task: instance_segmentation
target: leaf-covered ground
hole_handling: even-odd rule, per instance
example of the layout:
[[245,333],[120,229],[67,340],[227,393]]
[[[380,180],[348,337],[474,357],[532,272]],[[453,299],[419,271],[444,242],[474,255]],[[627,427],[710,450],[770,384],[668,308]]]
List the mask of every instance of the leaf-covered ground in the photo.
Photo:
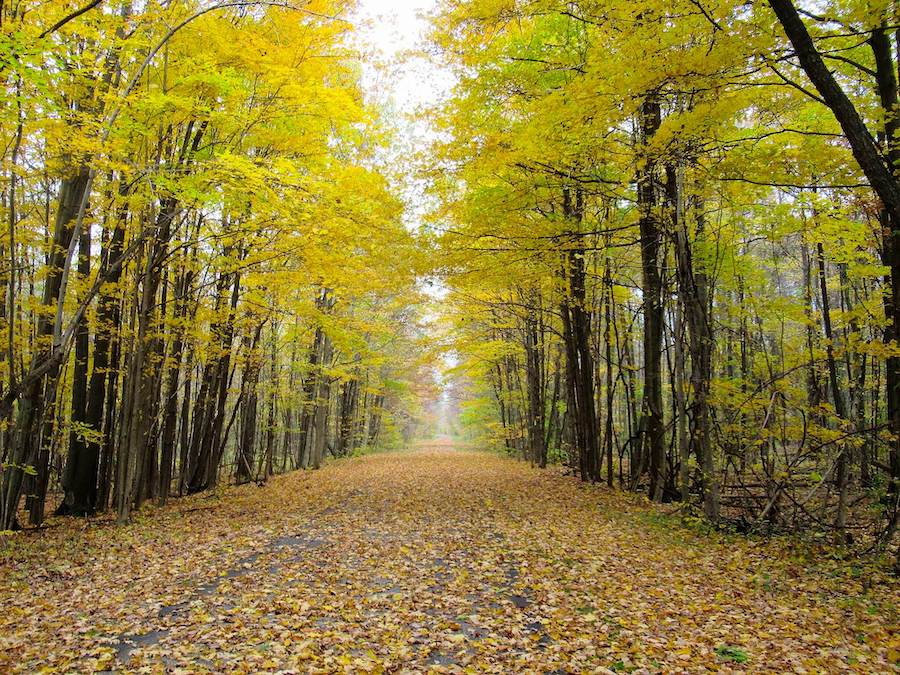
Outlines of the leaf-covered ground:
[[698,534],[639,499],[493,455],[434,447],[334,462],[318,472],[299,472],[271,480],[265,487],[246,486],[181,500],[163,510],[148,509],[132,526],[118,527],[104,521],[66,521],[41,533],[19,534],[0,546],[0,672],[180,671],[185,672],[517,672],[550,673],[613,672],[895,672],[898,658],[898,585],[821,552],[790,553],[786,544]]

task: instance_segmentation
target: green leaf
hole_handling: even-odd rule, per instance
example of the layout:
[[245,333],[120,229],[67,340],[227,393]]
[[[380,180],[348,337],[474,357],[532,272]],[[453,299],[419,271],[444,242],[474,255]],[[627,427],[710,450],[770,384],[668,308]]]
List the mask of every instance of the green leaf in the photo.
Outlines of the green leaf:
[[722,660],[731,661],[737,663],[746,663],[749,659],[748,654],[739,647],[728,645],[721,645],[715,648],[716,653]]

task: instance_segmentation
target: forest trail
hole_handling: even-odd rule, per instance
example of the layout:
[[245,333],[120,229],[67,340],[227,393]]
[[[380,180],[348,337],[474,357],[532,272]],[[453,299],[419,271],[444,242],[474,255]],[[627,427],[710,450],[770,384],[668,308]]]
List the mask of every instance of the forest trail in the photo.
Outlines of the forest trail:
[[184,499],[122,528],[100,520],[13,537],[0,560],[0,671],[114,671],[339,672],[565,672],[836,671],[888,672],[896,655],[896,586],[877,584],[866,592],[848,564],[800,562],[774,545],[696,533],[639,499],[493,455],[434,445],[403,452],[336,461],[317,472],[296,472],[275,478],[262,488],[250,485]]

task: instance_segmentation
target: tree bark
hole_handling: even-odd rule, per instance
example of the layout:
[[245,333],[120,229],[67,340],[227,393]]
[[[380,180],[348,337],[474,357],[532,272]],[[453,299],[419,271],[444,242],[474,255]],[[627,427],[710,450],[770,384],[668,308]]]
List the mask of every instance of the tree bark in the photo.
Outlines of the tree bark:
[[[637,174],[637,195],[640,212],[639,223],[643,285],[642,289],[644,321],[643,345],[644,349],[644,385],[641,429],[642,465],[646,457],[650,480],[648,493],[652,500],[661,500],[666,479],[663,414],[662,379],[662,339],[663,323],[662,286],[659,260],[662,237],[662,228],[656,213],[657,204],[655,170],[653,161],[649,157],[644,159],[645,165]],[[645,146],[655,134],[661,123],[661,111],[659,103],[654,95],[645,97],[641,110],[641,132]],[[643,473],[643,465],[637,473]]]
[[[82,322],[75,338],[75,361],[73,371],[71,409],[71,429],[69,437],[69,448],[62,480],[64,500],[57,510],[57,514],[86,515],[93,512],[96,489],[96,457],[92,456],[91,447],[97,447],[97,441],[90,435],[93,430],[88,425],[87,413],[88,399],[89,333],[87,322]],[[78,262],[78,274],[83,281],[90,276],[91,231],[89,226],[84,226],[80,235]]]
[[246,350],[246,361],[244,369],[242,385],[240,433],[238,443],[236,477],[238,483],[249,482],[253,477],[253,468],[255,461],[255,455],[258,409],[258,385],[261,367],[261,356],[259,352],[259,344],[264,322],[257,326],[252,337],[248,337],[245,342]]
[[[46,455],[42,452],[41,423],[45,410],[53,410],[53,401],[45,400],[45,394],[56,390],[52,385],[59,371],[59,364],[54,362],[43,376],[31,378],[18,398],[13,444],[0,483],[0,530],[13,528],[16,523],[16,513],[26,470],[37,470],[37,481],[43,481],[49,468],[46,464]],[[88,180],[89,170],[83,166],[62,181],[43,290],[40,305],[45,309],[38,316],[32,368],[48,360],[51,352],[54,323],[50,310],[58,305],[66,257],[73,235],[73,226]]]
[[566,218],[575,228],[575,242],[565,254],[564,269],[567,291],[561,306],[567,367],[567,384],[572,408],[566,412],[571,416],[574,435],[573,441],[582,480],[595,482],[600,480],[601,462],[597,419],[594,394],[594,373],[591,345],[590,313],[587,308],[585,262],[585,250],[577,233],[584,212],[583,193],[579,186],[574,191],[574,200],[571,188],[565,188],[563,194],[563,211]]
[[194,275],[192,269],[185,269],[181,273],[176,284],[173,315],[176,321],[173,331],[172,344],[168,359],[169,365],[165,387],[161,441],[161,455],[158,497],[161,506],[166,504],[170,493],[173,475],[177,441],[176,437],[178,420],[179,384],[184,350],[186,343],[186,321]]

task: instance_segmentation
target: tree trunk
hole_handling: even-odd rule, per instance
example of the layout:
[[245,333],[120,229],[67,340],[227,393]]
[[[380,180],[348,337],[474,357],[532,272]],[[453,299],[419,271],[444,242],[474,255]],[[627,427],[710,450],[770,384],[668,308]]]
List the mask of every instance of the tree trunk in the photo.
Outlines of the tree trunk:
[[[56,391],[52,384],[60,371],[57,364],[44,376],[32,379],[19,397],[12,446],[7,463],[3,469],[0,485],[0,530],[12,529],[16,523],[16,513],[26,470],[36,470],[38,483],[45,479],[49,467],[38,461],[42,445],[40,422],[43,418],[45,409],[53,410],[53,401],[45,400],[45,392]],[[87,185],[89,173],[87,167],[80,167],[74,176],[66,178],[62,181],[43,290],[40,303],[44,309],[38,316],[34,349],[33,367],[48,359],[51,351],[54,326],[51,310],[57,308],[66,256],[73,236],[73,224]]]
[[[822,318],[826,343],[826,362],[828,370],[830,388],[836,417],[841,421],[847,421],[845,401],[839,383],[833,344],[834,340],[830,309],[830,302],[827,287],[824,248],[822,244],[818,242],[817,251],[818,276],[820,285],[822,312]],[[839,499],[837,514],[835,520],[835,526],[839,531],[843,530],[846,524],[848,477],[848,459],[846,455],[849,450],[849,444],[845,442],[838,444],[838,456],[836,462],[835,473]]]
[[[186,321],[194,275],[193,271],[186,269],[180,274],[176,284],[173,314],[176,320],[169,357],[169,368],[166,379],[161,438],[161,455],[158,497],[160,506],[165,505],[169,496],[173,477],[177,443],[176,438],[178,420],[179,384],[184,350],[186,342]],[[185,396],[189,396],[189,392],[185,391]]]
[[246,362],[243,375],[241,405],[241,420],[237,454],[236,478],[238,483],[247,482],[253,478],[253,468],[255,461],[255,448],[257,428],[258,404],[258,385],[261,366],[260,355],[258,351],[261,334],[264,323],[260,323],[256,328],[253,337],[245,339],[246,353]]
[[[710,433],[709,395],[712,376],[712,349],[713,341],[709,311],[709,278],[702,267],[697,268],[694,263],[694,251],[687,223],[684,191],[683,166],[670,164],[667,168],[667,198],[672,219],[672,230],[674,234],[679,297],[689,337],[692,400],[690,407],[690,446],[683,455],[682,462],[692,452],[697,459],[701,472],[704,500],[704,511],[708,520],[717,521],[719,513],[719,491]],[[701,201],[696,197],[693,210],[696,226],[694,239],[702,243],[704,235],[704,224]],[[687,475],[682,474],[682,497],[687,498]]]
[[[661,500],[666,479],[663,414],[662,379],[662,341],[663,323],[662,286],[660,271],[660,254],[662,231],[656,212],[657,203],[654,165],[650,158],[645,158],[645,165],[637,177],[637,194],[640,213],[639,223],[643,282],[644,332],[644,388],[642,408],[642,464],[645,456],[650,476],[649,495],[652,500]],[[659,103],[654,96],[648,96],[642,105],[641,114],[641,130],[644,146],[654,136],[661,123],[661,112]],[[643,467],[637,473],[642,473]]]
[[541,373],[541,347],[539,341],[537,320],[532,310],[529,310],[524,323],[524,344],[526,359],[526,389],[528,402],[527,417],[528,459],[533,464],[542,465],[546,452],[544,445],[544,428],[542,410],[544,406],[543,395],[543,383]]
[[[578,237],[577,243],[566,252],[564,266],[567,291],[562,303],[563,336],[566,347],[567,367],[567,381],[573,406],[569,412],[573,425],[575,450],[582,480],[594,482],[600,480],[601,460],[594,394],[590,328],[590,313],[586,305],[585,260],[585,251]],[[581,188],[575,188],[574,202],[569,188],[565,188],[563,195],[563,210],[566,217],[576,228],[580,225],[584,210],[583,195]]]
[[615,432],[613,423],[614,395],[612,329],[613,313],[612,308],[614,303],[611,263],[608,251],[604,268],[604,280],[603,284],[605,292],[604,313],[604,333],[606,380],[605,384],[606,394],[606,422],[604,438],[607,467],[607,486],[613,488],[613,449]]
[[350,453],[354,447],[359,393],[359,380],[354,377],[343,383],[340,398],[340,407],[337,451],[337,456],[344,456]]
[[[89,349],[89,331],[87,322],[82,322],[75,336],[75,362],[73,372],[71,408],[71,429],[69,437],[69,448],[62,480],[64,499],[56,514],[86,515],[93,512],[96,489],[96,457],[91,457],[91,446],[96,447],[96,440],[90,437],[87,416]],[[78,264],[78,273],[81,280],[87,280],[90,274],[90,258],[91,236],[90,227],[86,225],[80,234]],[[84,468],[79,467],[84,462]]]

